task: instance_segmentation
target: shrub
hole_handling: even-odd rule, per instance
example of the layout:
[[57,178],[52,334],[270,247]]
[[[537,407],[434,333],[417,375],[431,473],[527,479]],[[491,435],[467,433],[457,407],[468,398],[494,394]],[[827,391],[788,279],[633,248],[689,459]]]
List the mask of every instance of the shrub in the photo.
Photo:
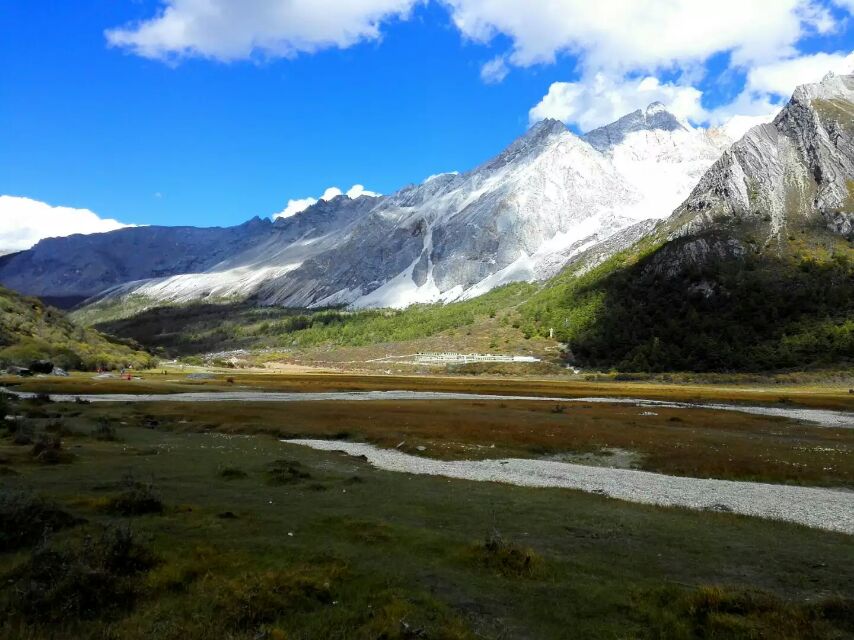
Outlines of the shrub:
[[58,437],[75,435],[75,432],[67,428],[61,419],[51,420],[44,428],[44,431]]
[[56,504],[24,492],[4,490],[0,492],[0,552],[11,551],[40,543],[44,537],[52,532],[77,525],[84,521],[73,516],[60,508]]
[[532,549],[523,547],[515,543],[505,540],[498,530],[493,530],[482,543],[476,546],[475,555],[480,565],[496,572],[506,577],[532,577],[540,563],[540,558]]
[[268,483],[275,485],[293,484],[310,478],[311,474],[305,470],[301,462],[283,459],[279,459],[269,464],[266,471]]
[[71,462],[73,458],[72,454],[64,450],[61,439],[57,436],[45,433],[40,436],[33,446],[31,453],[38,463],[51,465],[67,463]]
[[34,373],[41,374],[49,374],[53,371],[54,367],[53,361],[45,360],[38,360],[31,363],[28,368]]
[[463,622],[454,616],[447,606],[432,597],[420,594],[404,593],[397,590],[390,590],[372,595],[369,614],[353,636],[363,638],[380,638],[386,640],[410,640],[419,639],[465,640],[483,636],[470,633]]
[[293,568],[286,571],[271,571],[260,574],[252,574],[228,581],[220,587],[216,598],[217,608],[222,620],[231,628],[237,630],[256,630],[260,625],[273,622],[293,612],[311,610],[319,606],[331,604],[333,600],[331,584],[340,571],[338,567],[310,566]]
[[11,427],[12,442],[16,445],[21,446],[25,446],[33,444],[35,432],[33,425],[29,421],[21,420],[16,420]]
[[148,549],[136,542],[130,529],[110,529],[103,531],[97,539],[87,536],[81,543],[64,549],[39,548],[25,564],[11,575],[15,600],[5,603],[6,614],[12,617],[19,617],[29,622],[57,623],[81,619],[94,619],[104,615],[131,608],[137,596],[141,581],[137,579],[138,575],[147,571],[156,564],[156,559]]
[[142,483],[136,481],[129,475],[123,482],[124,490],[119,494],[109,499],[105,506],[105,510],[115,515],[132,516],[150,514],[159,514],[163,512],[165,507],[161,499],[157,496],[151,483]]
[[804,638],[836,638],[849,637],[841,631],[851,631],[854,626],[854,600],[847,598],[827,598],[814,603],[802,604],[787,602],[772,594],[756,590],[732,589],[714,586],[703,586],[693,591],[677,592],[671,589],[660,590],[645,602],[641,600],[636,603],[637,613],[644,618],[645,638],[660,640],[680,640],[684,638],[713,638],[719,640],[737,640],[743,638],[773,638],[777,640],[800,640]]
[[228,480],[234,480],[239,479],[246,478],[248,474],[241,469],[234,467],[228,466],[221,469],[218,474],[221,478]]
[[104,441],[114,441],[118,440],[116,429],[104,418],[100,418],[98,421],[98,426],[93,430],[92,434],[97,440]]

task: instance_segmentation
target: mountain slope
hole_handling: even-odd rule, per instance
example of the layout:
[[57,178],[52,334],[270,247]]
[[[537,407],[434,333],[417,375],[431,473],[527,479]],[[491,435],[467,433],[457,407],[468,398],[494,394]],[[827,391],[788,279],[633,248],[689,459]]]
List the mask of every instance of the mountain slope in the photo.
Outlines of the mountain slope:
[[854,76],[829,76],[822,83],[800,87],[772,124],[755,127],[717,161],[673,215],[631,248],[588,271],[570,268],[524,305],[520,313],[527,332],[544,335],[551,329],[569,346],[573,358],[584,365],[615,367],[625,370],[681,370],[760,369],[854,362],[854,248],[851,222],[854,215]]
[[44,304],[39,300],[24,297],[0,286],[0,368],[10,365],[29,366],[31,362],[44,359],[49,360],[57,366],[68,369],[93,369],[97,367],[113,368],[131,366],[135,368],[143,368],[151,365],[153,361],[149,355],[120,342],[114,341],[91,329],[83,328],[70,322],[63,313]]
[[125,282],[182,273],[200,272],[212,267],[231,254],[253,244],[273,223],[256,219],[242,225],[226,228],[162,227],[132,227],[106,233],[43,239],[29,250],[0,257],[0,281],[5,286],[28,295],[34,295],[71,306],[108,288]]
[[[53,240],[0,263],[0,282],[37,295],[55,295],[58,290],[115,301],[133,296],[141,306],[223,298],[256,300],[259,304],[304,307],[351,305],[355,307],[403,307],[409,304],[467,299],[507,282],[544,280],[558,272],[571,258],[644,219],[665,217],[686,197],[700,175],[718,158],[729,141],[722,134],[693,129],[656,104],[579,139],[554,119],[538,123],[496,157],[467,173],[439,175],[386,197],[324,200],[295,216],[272,224],[256,222],[249,231],[205,230],[216,237],[182,246],[183,259],[166,269],[169,252],[157,252],[153,242],[141,248],[122,232],[68,242]],[[99,245],[115,242],[122,247],[129,264]],[[159,245],[170,246],[168,231],[160,231]]]

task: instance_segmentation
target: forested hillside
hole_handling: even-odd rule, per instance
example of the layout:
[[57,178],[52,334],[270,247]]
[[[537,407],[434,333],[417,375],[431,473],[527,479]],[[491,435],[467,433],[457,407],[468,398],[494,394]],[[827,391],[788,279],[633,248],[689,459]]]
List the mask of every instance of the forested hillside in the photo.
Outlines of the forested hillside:
[[25,367],[38,360],[49,360],[56,366],[66,369],[86,369],[127,367],[142,368],[152,365],[153,360],[150,355],[126,343],[107,337],[92,329],[81,327],[73,323],[61,312],[36,299],[25,297],[0,286],[0,367],[16,365]]

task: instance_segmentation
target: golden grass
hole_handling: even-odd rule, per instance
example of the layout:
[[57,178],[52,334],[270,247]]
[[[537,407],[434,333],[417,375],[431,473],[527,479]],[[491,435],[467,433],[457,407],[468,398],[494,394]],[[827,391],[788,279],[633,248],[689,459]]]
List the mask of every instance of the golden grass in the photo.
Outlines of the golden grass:
[[620,381],[594,382],[563,379],[533,378],[498,378],[462,376],[408,376],[322,373],[304,374],[231,371],[218,371],[213,380],[188,380],[185,372],[138,372],[142,380],[94,379],[91,374],[75,374],[67,378],[24,378],[0,376],[0,386],[12,386],[23,391],[70,394],[111,393],[168,393],[234,390],[248,390],[304,392],[394,390],[441,391],[498,394],[570,397],[638,397],[662,400],[708,402],[714,401],[769,404],[790,403],[810,407],[854,411],[854,396],[845,384],[750,385],[676,384]]
[[115,408],[95,407],[97,411],[118,411],[150,416],[168,428],[245,433],[264,433],[280,437],[306,437],[358,439],[428,457],[450,459],[547,456],[573,452],[600,452],[606,449],[623,449],[638,454],[640,468],[678,475],[829,485],[854,485],[854,431],[803,426],[784,419],[702,409],[687,410],[656,408],[652,411],[628,405],[566,403],[558,414],[554,404],[538,401],[348,401],[344,402],[257,403],[202,403],[191,405],[167,402]]

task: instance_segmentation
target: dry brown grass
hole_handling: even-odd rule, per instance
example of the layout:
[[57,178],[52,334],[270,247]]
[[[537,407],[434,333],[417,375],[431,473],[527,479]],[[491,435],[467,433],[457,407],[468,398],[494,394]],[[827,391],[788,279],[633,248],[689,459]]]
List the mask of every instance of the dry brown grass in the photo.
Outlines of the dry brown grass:
[[854,431],[801,426],[785,419],[700,409],[685,410],[656,408],[653,415],[641,415],[649,410],[627,405],[567,403],[563,412],[555,412],[552,403],[533,401],[354,401],[340,402],[197,404],[189,412],[187,405],[163,402],[139,408],[171,428],[204,429],[244,433],[266,433],[279,437],[304,437],[362,439],[384,447],[397,447],[415,454],[448,459],[554,455],[569,452],[597,452],[609,447],[640,453],[642,469],[680,475],[827,485],[854,485]]
[[[12,386],[21,391],[73,394],[108,393],[164,393],[254,390],[302,392],[394,390],[441,391],[519,395],[574,397],[633,397],[677,401],[714,401],[771,404],[793,404],[811,407],[854,411],[854,394],[849,393],[849,386],[844,383],[796,385],[758,384],[740,385],[681,384],[622,381],[589,382],[563,378],[500,378],[461,376],[382,375],[318,373],[301,374],[230,370],[217,373],[213,380],[187,380],[185,372],[170,372],[165,375],[155,372],[143,372],[141,380],[126,381],[114,379],[96,380],[89,374],[76,374],[68,378],[34,378],[0,377],[0,386]],[[227,382],[227,378],[234,378],[234,383]]]

